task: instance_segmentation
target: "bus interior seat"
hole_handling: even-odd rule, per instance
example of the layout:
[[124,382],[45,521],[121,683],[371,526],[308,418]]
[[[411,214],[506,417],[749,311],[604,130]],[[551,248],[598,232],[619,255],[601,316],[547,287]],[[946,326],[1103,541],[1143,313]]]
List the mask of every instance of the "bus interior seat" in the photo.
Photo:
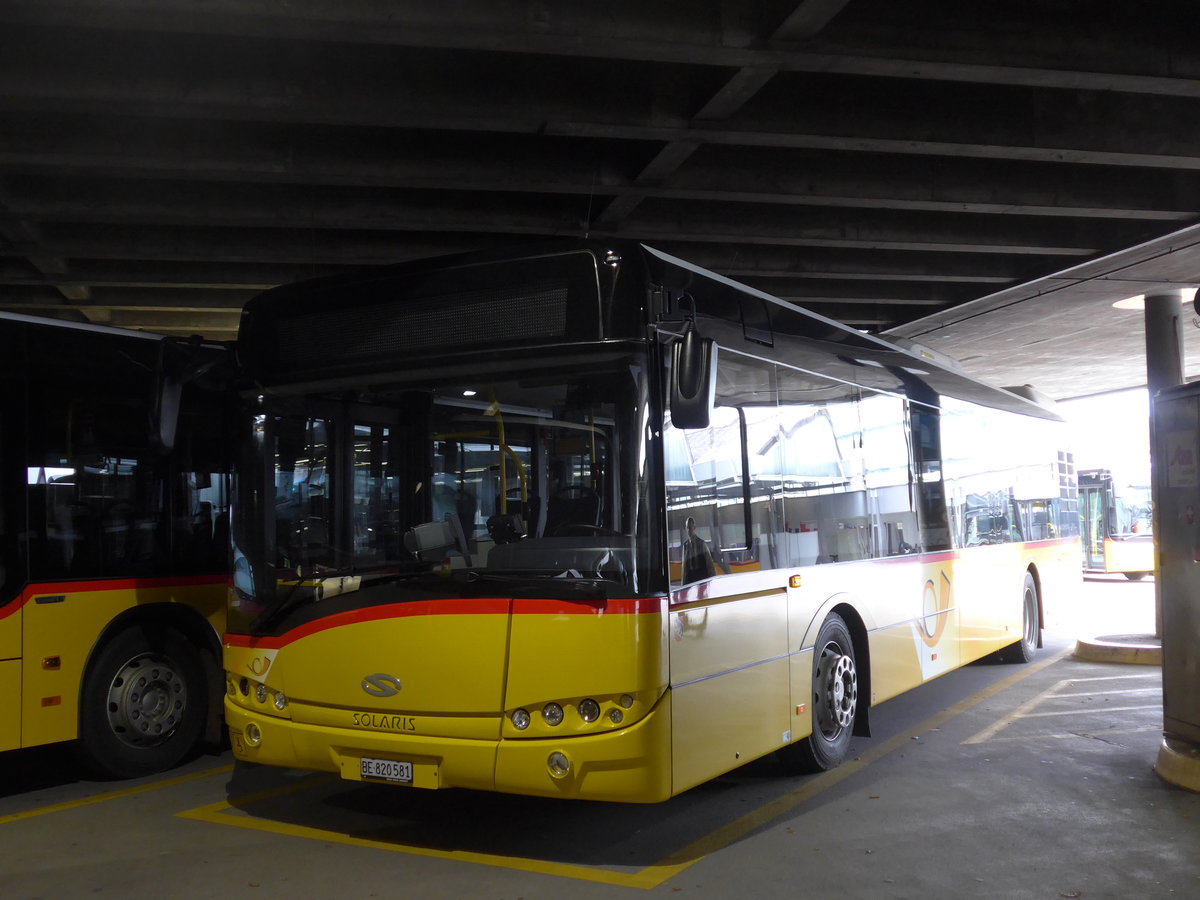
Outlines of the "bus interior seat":
[[600,521],[600,498],[598,493],[591,488],[580,485],[571,485],[557,491],[550,499],[547,509],[545,532],[548,537],[571,525],[598,526]]

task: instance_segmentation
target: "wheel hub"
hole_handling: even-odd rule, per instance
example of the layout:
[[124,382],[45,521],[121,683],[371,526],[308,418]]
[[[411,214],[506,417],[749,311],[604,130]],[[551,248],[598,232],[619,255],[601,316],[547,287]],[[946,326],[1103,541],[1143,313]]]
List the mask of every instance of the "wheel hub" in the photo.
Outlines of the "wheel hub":
[[831,646],[823,652],[818,672],[818,683],[816,693],[818,703],[817,718],[823,734],[827,737],[831,737],[852,725],[857,702],[857,680],[856,669],[852,657]]
[[156,745],[168,739],[184,717],[188,700],[186,684],[180,672],[167,660],[149,655],[141,655],[130,660],[119,669],[108,692],[107,705],[108,722],[114,734],[126,744],[143,747]]

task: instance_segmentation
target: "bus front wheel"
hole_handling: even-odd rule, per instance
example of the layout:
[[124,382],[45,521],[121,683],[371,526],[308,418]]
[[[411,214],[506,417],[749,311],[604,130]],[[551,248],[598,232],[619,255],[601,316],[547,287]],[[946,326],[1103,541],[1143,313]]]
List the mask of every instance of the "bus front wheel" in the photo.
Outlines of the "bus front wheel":
[[858,703],[858,677],[853,643],[846,622],[836,613],[831,613],[822,624],[814,647],[812,681],[812,701],[810,707],[812,731],[809,736],[780,750],[781,758],[789,767],[801,772],[816,772],[829,770],[839,765],[848,754]]
[[196,744],[204,726],[206,694],[203,664],[198,651],[182,634],[172,628],[145,624],[125,629],[106,644],[89,667],[81,692],[78,747],[84,764],[104,776],[127,778],[155,773],[176,765]]

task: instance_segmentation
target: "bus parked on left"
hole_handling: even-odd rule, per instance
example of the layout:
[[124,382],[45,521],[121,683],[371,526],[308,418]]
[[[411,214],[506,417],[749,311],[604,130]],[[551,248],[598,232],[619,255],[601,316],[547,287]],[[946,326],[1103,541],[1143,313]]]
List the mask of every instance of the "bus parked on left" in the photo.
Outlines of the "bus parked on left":
[[220,640],[225,618],[229,465],[224,396],[218,385],[227,350],[223,345],[0,313],[0,751],[74,741],[87,768],[106,777],[136,777],[169,768],[183,759],[202,739],[220,736]]

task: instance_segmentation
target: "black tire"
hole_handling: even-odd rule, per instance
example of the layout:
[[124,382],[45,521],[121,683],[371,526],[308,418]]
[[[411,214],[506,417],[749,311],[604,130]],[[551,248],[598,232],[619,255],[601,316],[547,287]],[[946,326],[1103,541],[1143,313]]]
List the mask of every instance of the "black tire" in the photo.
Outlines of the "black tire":
[[812,692],[810,707],[812,730],[811,735],[780,750],[780,756],[790,769],[807,773],[831,770],[843,762],[848,753],[858,707],[858,680],[853,642],[845,621],[835,613],[831,613],[821,625],[814,648],[813,657]]
[[1148,573],[1146,572],[1125,572],[1124,574],[1127,579],[1133,581],[1138,581],[1143,579]]
[[199,652],[181,633],[169,627],[140,624],[119,633],[104,645],[89,666],[81,689],[78,751],[85,766],[106,777],[131,778],[162,771],[177,765],[196,745],[203,729],[208,701],[203,665]]
[[1039,642],[1040,622],[1037,586],[1032,574],[1027,572],[1024,579],[1022,594],[1022,639],[1002,650],[1000,656],[1002,661],[1009,663],[1029,663],[1036,657]]

